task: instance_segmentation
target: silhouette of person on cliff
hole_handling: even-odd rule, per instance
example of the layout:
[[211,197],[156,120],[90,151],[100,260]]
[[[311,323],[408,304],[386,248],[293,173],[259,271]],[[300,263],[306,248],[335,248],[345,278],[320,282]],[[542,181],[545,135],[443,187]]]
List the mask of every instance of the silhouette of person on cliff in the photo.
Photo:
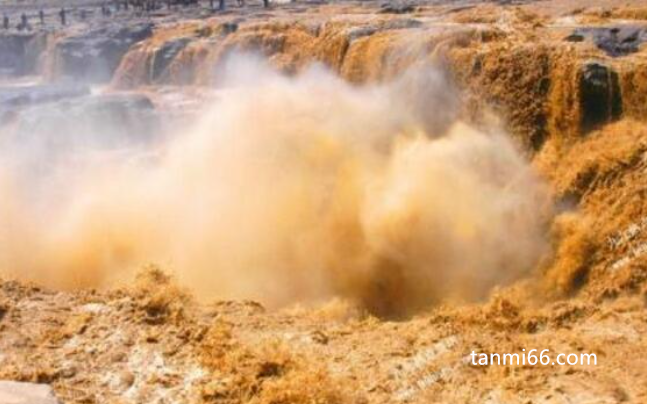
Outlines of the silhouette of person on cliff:
[[270,4],[269,1],[270,0],[263,0],[263,4],[265,8],[268,8]]
[[42,8],[39,12],[39,16],[40,24],[43,25],[45,24],[45,16],[43,11]]
[[8,30],[9,28],[9,22],[10,24],[9,17],[5,14],[3,14],[3,28],[4,30]]
[[21,30],[19,31],[30,29],[29,25],[28,24],[28,19],[25,13],[22,13],[20,18],[21,20],[20,24],[18,26],[18,30]]
[[64,8],[61,8],[60,12],[59,13],[60,18],[61,22],[61,23],[64,27],[67,23],[66,18],[66,12]]
[[219,10],[223,11],[225,8],[225,0],[219,0]]

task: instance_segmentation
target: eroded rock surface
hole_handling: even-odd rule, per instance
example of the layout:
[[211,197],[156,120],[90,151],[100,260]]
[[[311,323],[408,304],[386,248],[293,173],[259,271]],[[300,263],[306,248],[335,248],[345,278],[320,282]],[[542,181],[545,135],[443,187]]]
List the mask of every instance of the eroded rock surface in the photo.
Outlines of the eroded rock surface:
[[625,25],[620,25],[609,27],[585,27],[576,29],[566,40],[576,42],[580,42],[587,39],[592,41],[596,46],[610,56],[615,57],[624,56],[633,53],[638,52],[643,43],[647,40],[647,26]]
[[124,25],[116,23],[102,28],[65,37],[56,43],[53,56],[54,60],[51,73],[52,78],[69,81],[94,83],[109,81],[125,53],[135,44],[149,37],[152,33],[152,24],[145,24]]
[[45,47],[47,35],[43,33],[0,33],[0,77],[7,76],[20,76],[38,73],[40,66],[40,58],[45,51]]

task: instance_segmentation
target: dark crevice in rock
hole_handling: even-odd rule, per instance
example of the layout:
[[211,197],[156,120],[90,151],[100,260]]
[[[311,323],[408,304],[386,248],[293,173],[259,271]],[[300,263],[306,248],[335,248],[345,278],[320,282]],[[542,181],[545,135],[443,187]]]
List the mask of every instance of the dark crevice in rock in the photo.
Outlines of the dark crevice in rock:
[[582,132],[586,133],[599,127],[604,124],[614,121],[620,118],[622,114],[622,101],[618,75],[613,69],[606,65],[596,61],[591,61],[584,64],[581,69],[579,75],[581,126]]

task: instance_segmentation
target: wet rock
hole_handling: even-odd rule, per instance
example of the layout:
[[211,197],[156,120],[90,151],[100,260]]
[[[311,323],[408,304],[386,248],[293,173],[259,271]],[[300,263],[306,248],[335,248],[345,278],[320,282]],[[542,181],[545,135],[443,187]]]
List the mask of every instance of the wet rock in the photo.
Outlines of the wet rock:
[[54,78],[95,83],[106,82],[111,79],[122,58],[131,46],[149,37],[152,33],[152,24],[147,23],[128,26],[110,26],[62,39],[56,46],[56,62],[51,73]]
[[3,55],[0,59],[0,73],[6,76],[15,75],[24,70],[24,62],[25,44],[32,36],[15,34],[13,35],[4,35],[0,36],[0,55]]
[[403,19],[389,20],[380,25],[381,30],[389,30],[406,29],[417,28],[423,25],[421,21],[414,19],[406,18],[408,19]]
[[388,14],[400,14],[411,13],[415,11],[415,7],[412,4],[396,2],[397,3],[386,3],[381,5],[380,12]]
[[581,129],[585,133],[598,127],[606,123],[619,119],[622,114],[622,101],[619,83],[618,74],[610,67],[598,61],[589,61],[582,66],[579,75],[580,104],[581,118]]
[[572,42],[577,43],[582,42],[586,39],[585,36],[580,33],[573,33],[565,38],[564,40],[568,42]]
[[614,57],[622,56],[637,52],[642,44],[647,40],[647,27],[630,25],[621,25],[623,26],[603,27],[591,27],[577,28],[572,34],[565,38],[566,41],[573,42],[582,42],[586,40],[591,40],[597,47],[608,55]]
[[237,22],[226,22],[221,25],[221,33],[224,35],[228,35],[233,33],[237,31],[239,27]]
[[55,396],[51,387],[43,384],[25,383],[9,381],[0,381],[0,403],[7,404],[60,404],[60,402]]
[[31,106],[64,100],[67,99],[89,95],[89,90],[86,86],[74,85],[67,86],[55,85],[34,85],[30,86],[0,87],[0,127],[13,121],[17,115],[19,110]]
[[55,181],[51,181],[51,177],[64,178],[66,170],[78,170],[101,161],[109,162],[119,158],[140,159],[152,158],[147,152],[152,144],[160,137],[161,125],[157,113],[150,100],[144,95],[98,95],[81,97],[33,106],[17,110],[11,124],[7,125],[0,142],[0,158],[10,158],[16,173],[21,180],[28,181],[34,185],[33,189],[44,192],[51,187],[56,187]]
[[39,57],[44,50],[46,39],[45,35],[33,33],[26,34],[20,33],[13,33],[9,34],[4,34],[0,35],[0,76],[10,77],[11,76],[22,76],[36,73],[38,68]]
[[191,39],[189,38],[180,38],[165,43],[155,54],[153,61],[152,72],[152,80],[156,80],[162,76],[173,59],[190,43]]
[[89,88],[81,85],[59,85],[53,84],[51,85],[17,86],[7,87],[0,86],[0,108],[19,107],[50,102],[87,95],[89,94]]
[[418,28],[422,25],[421,21],[413,19],[399,19],[397,20],[390,20],[382,22],[378,24],[359,27],[350,29],[348,35],[350,41],[353,41],[363,37],[370,36],[378,32],[392,30]]
[[19,135],[23,140],[27,137],[37,136],[43,139],[52,139],[58,147],[68,144],[62,139],[66,137],[76,146],[81,147],[101,146],[101,148],[117,148],[135,142],[144,142],[152,137],[158,128],[157,117],[153,104],[146,96],[137,94],[110,94],[79,97],[24,109],[20,111],[18,129]]

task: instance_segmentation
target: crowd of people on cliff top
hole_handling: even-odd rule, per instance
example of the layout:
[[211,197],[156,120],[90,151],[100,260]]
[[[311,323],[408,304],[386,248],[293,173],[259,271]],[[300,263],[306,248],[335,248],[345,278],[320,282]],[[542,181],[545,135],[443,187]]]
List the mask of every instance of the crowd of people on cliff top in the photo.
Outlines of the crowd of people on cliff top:
[[[165,8],[169,10],[180,7],[199,6],[199,0],[117,0],[110,3],[105,3],[100,6],[100,14],[104,17],[111,17],[113,13],[123,11],[127,12],[131,10],[138,13],[150,13]],[[22,12],[15,27],[20,31],[34,29],[28,15]],[[66,26],[68,22],[68,10],[61,8],[57,16],[57,23],[62,26]],[[210,9],[223,11],[226,7],[225,0],[208,0]],[[2,30],[8,30],[12,28],[12,23],[9,16],[5,13],[2,17]],[[46,26],[46,21],[45,12],[41,9],[37,15],[39,26]],[[80,20],[83,21],[88,18],[88,10],[82,9],[79,13]],[[236,0],[237,5],[240,7],[245,7],[245,0]],[[270,4],[270,0],[262,0],[263,6],[267,8]]]
[[[19,18],[19,21],[16,27],[19,31],[28,30],[32,30],[32,26],[26,13],[22,13]],[[58,17],[61,25],[67,25],[67,12],[63,7],[58,13]],[[7,30],[11,29],[11,22],[9,16],[5,13],[2,17],[2,29]],[[41,26],[45,26],[46,22],[45,19],[46,19],[44,11],[41,9],[38,13],[37,17]]]

